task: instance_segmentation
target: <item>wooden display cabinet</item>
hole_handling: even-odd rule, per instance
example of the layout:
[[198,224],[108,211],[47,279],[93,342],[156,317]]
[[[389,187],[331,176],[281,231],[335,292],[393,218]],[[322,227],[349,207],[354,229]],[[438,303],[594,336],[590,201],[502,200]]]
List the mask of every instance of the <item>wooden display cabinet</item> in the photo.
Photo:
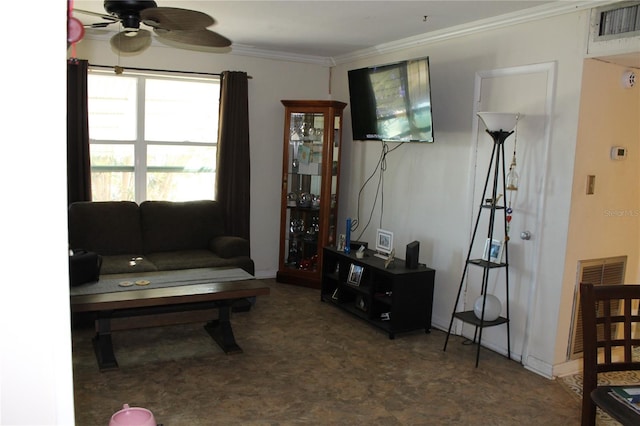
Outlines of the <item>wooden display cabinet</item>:
[[343,111],[347,104],[339,101],[309,100],[282,100],[285,109],[280,230],[279,265],[276,280],[280,282],[315,288],[320,288],[323,256],[322,247],[335,245],[336,237],[341,143],[342,145],[342,123]]

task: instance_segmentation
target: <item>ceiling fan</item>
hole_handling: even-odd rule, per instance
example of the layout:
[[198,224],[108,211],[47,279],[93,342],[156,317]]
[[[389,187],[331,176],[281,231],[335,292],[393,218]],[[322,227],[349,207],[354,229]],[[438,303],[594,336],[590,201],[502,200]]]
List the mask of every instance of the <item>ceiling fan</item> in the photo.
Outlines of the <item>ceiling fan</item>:
[[202,12],[186,9],[167,7],[158,7],[156,2],[151,0],[104,0],[104,8],[107,14],[103,14],[74,8],[74,12],[101,17],[104,21],[84,26],[88,28],[104,28],[110,25],[120,23],[123,29],[111,38],[110,43],[115,50],[125,53],[137,53],[143,51],[151,45],[151,32],[141,27],[141,23],[152,28],[155,35],[161,40],[184,47],[189,46],[223,48],[231,45],[231,41],[225,37],[206,28],[216,23],[214,18]]

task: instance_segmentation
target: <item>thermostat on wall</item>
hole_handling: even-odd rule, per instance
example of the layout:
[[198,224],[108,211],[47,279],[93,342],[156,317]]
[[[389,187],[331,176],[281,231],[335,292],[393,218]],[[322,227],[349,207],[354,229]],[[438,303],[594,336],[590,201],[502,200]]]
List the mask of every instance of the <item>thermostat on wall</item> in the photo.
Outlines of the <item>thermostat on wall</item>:
[[625,147],[615,146],[611,148],[611,159],[616,160],[623,160],[626,156],[627,155],[627,151]]

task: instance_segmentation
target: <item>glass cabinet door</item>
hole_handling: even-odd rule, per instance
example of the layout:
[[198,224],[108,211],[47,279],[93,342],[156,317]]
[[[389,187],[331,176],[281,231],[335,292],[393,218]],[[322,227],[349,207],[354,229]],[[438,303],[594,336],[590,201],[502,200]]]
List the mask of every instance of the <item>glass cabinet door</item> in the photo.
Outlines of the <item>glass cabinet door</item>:
[[284,264],[290,268],[305,270],[313,270],[317,268],[318,248],[318,235],[320,231],[320,204],[322,197],[322,175],[324,128],[325,117],[323,113],[311,113],[291,112],[289,119],[289,132],[287,192],[287,222],[289,226],[289,231],[285,238],[288,249],[285,254]]
[[285,116],[283,168],[283,200],[281,224],[281,239],[278,281],[313,286],[319,285],[320,279],[322,248],[335,243],[338,193],[342,110],[346,104],[333,101],[282,101],[286,108]]

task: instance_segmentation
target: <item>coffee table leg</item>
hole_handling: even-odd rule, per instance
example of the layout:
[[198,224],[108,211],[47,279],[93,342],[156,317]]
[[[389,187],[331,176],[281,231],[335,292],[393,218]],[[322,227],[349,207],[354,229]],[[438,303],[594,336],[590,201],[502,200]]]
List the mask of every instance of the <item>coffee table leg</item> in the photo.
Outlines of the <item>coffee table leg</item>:
[[226,354],[237,353],[241,353],[242,349],[238,345],[235,340],[230,321],[231,306],[233,301],[232,300],[219,302],[218,315],[218,319],[216,320],[209,321],[204,327],[208,333],[218,344]]
[[93,339],[93,344],[96,357],[98,364],[100,370],[116,369],[118,366],[113,350],[110,325],[111,315],[111,311],[99,311],[97,321],[98,329]]

